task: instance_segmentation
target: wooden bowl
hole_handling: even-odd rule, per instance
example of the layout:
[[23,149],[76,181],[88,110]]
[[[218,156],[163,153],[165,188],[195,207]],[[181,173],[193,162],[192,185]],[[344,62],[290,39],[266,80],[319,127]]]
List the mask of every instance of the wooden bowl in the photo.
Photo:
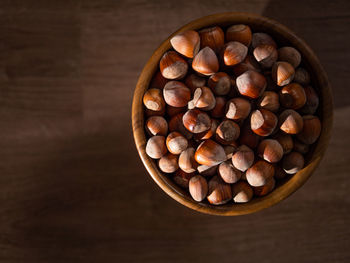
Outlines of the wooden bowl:
[[[331,88],[326,74],[318,59],[315,54],[307,44],[289,29],[276,21],[255,14],[230,12],[217,14],[204,17],[191,22],[181,28],[167,38],[156,50],[146,64],[138,80],[134,94],[132,108],[132,125],[135,142],[138,152],[148,172],[153,179],[167,194],[180,203],[188,207],[201,212],[214,215],[224,215],[229,216],[246,214],[255,212],[271,206],[281,201],[286,198],[302,186],[315,170],[322,158],[326,150],[330,138],[333,119],[333,106]],[[280,45],[289,45],[295,47],[302,54],[304,67],[309,70],[314,88],[317,90],[320,96],[320,104],[317,114],[320,118],[322,123],[322,131],[319,139],[313,146],[306,158],[306,167],[296,174],[287,178],[283,181],[278,183],[275,189],[269,194],[263,197],[255,198],[250,202],[242,204],[237,204],[231,203],[220,206],[213,206],[206,202],[197,203],[191,197],[186,190],[182,189],[178,186],[167,176],[158,169],[156,162],[147,156],[145,150],[146,139],[144,125],[144,113],[142,101],[143,94],[147,89],[151,79],[158,67],[160,59],[165,52],[171,48],[170,41],[171,37],[180,32],[192,29],[195,30],[215,25],[226,27],[233,24],[246,24],[250,26],[254,32],[265,32],[271,35]]]

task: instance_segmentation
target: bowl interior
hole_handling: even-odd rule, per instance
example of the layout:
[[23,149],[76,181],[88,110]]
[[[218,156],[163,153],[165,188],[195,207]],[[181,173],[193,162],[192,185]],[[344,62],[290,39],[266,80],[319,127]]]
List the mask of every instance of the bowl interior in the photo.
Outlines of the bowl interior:
[[[156,183],[169,195],[177,201],[188,207],[201,212],[218,215],[240,215],[255,212],[275,204],[284,199],[294,192],[308,179],[319,163],[325,152],[329,141],[333,118],[333,105],[330,85],[326,75],[318,59],[314,53],[303,40],[298,37],[289,29],[275,21],[261,16],[244,13],[223,13],[204,17],[191,22],[169,36],[158,48],[153,54],[145,66],[139,78],[134,95],[132,109],[132,121],[135,143],[140,156],[147,170]],[[306,157],[306,163],[304,168],[296,174],[288,177],[276,184],[276,188],[269,194],[263,197],[255,198],[250,202],[243,204],[236,204],[232,203],[220,206],[213,206],[206,202],[197,203],[190,196],[187,191],[181,188],[172,181],[170,177],[159,171],[155,161],[148,157],[145,152],[146,138],[144,128],[144,114],[142,102],[142,96],[147,89],[151,79],[154,74],[158,69],[160,59],[167,50],[171,49],[170,38],[177,33],[191,29],[196,30],[207,27],[217,25],[224,28],[233,24],[246,24],[250,26],[253,32],[264,32],[269,34],[275,39],[279,46],[292,46],[299,50],[302,56],[302,66],[306,68],[310,73],[313,87],[316,89],[320,97],[320,103],[317,114],[320,118],[322,123],[322,129],[320,137],[317,142],[313,145]]]

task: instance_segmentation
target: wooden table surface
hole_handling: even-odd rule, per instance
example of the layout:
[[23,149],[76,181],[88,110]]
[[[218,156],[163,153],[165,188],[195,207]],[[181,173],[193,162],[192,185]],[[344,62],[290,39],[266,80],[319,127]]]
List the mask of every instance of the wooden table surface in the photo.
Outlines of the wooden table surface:
[[[179,0],[173,1],[117,0],[75,1],[1,0],[0,5],[0,216],[0,262],[252,262],[350,262],[350,174],[348,168],[350,164],[350,87],[350,2],[346,0],[331,1],[323,0],[281,1],[275,0],[195,1]],[[239,217],[217,217],[200,214],[182,206],[163,193],[147,174],[137,154],[132,135],[130,115],[133,90],[142,67],[161,41],[183,24],[202,16],[223,11],[242,11],[258,13],[280,21],[288,26],[308,42],[318,55],[328,74],[333,87],[335,107],[335,119],[333,135],[327,154],[316,172],[302,188],[282,203],[258,213]]]

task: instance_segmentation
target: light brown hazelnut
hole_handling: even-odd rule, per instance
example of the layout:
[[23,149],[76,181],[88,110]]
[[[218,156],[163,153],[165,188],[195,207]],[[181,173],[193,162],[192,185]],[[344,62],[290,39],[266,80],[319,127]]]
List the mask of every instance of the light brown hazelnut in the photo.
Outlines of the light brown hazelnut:
[[250,148],[245,145],[240,145],[237,150],[232,156],[232,163],[234,166],[234,167],[243,172],[244,172],[252,166],[254,162],[254,153]]
[[272,178],[269,178],[265,185],[257,187],[253,187],[254,195],[257,196],[264,196],[271,192],[274,189],[275,185],[275,181],[274,177],[270,177]]
[[176,51],[185,56],[189,58],[193,58],[198,52],[200,47],[200,38],[198,32],[197,32],[193,30],[188,30],[183,32],[179,33],[170,39],[170,42],[172,46]]
[[165,138],[166,137],[157,135],[148,139],[146,146],[146,152],[148,156],[154,159],[158,159],[160,158],[167,153],[167,148],[165,142]]
[[220,177],[216,176],[214,176],[209,182],[208,187],[209,189],[207,199],[209,203],[215,205],[219,205],[224,204],[228,202],[232,199],[232,193],[231,186],[223,181]]
[[143,97],[143,103],[147,109],[158,112],[166,110],[165,109],[165,102],[162,95],[162,91],[158,89],[148,89],[145,93]]
[[233,66],[238,64],[242,62],[245,58],[248,52],[248,48],[243,44],[239,42],[233,41],[234,42],[229,42],[225,44],[221,52],[221,56],[223,61],[226,66]]
[[151,135],[159,135],[166,136],[168,131],[168,124],[164,117],[160,116],[150,116],[146,121],[146,128],[147,132]]
[[241,177],[242,173],[241,171],[235,168],[230,160],[223,162],[219,165],[218,169],[218,173],[221,178],[227,183],[234,183],[238,181]]
[[187,173],[192,173],[196,171],[198,166],[198,164],[195,160],[194,155],[195,153],[195,149],[191,147],[190,147],[185,150],[181,152],[180,156],[178,161],[180,169]]
[[238,121],[247,118],[251,110],[251,103],[247,100],[243,98],[237,97],[228,101],[226,105],[226,118],[231,119]]
[[279,109],[280,105],[279,100],[279,96],[276,92],[270,91],[265,91],[258,100],[257,103],[257,105],[259,108],[268,110],[272,112],[277,112]]
[[237,87],[240,94],[248,97],[254,99],[258,98],[264,91],[266,87],[266,78],[261,74],[255,71],[249,70],[237,77],[236,82]]
[[164,99],[167,104],[174,107],[183,107],[187,105],[191,98],[191,93],[190,89],[185,86],[182,82],[176,81],[170,81],[164,86],[163,93]]
[[211,90],[207,87],[203,86],[204,87],[198,88],[196,89],[194,93],[193,98],[190,102],[189,100],[188,107],[189,109],[198,108],[202,110],[208,111],[213,109],[215,107],[216,101],[214,95]]
[[200,164],[208,166],[213,166],[217,165],[226,160],[226,155],[224,150],[222,146],[213,141],[209,139],[204,141],[200,144],[196,150],[195,155],[195,160]]
[[201,49],[207,47],[209,47],[217,53],[220,51],[224,44],[224,34],[223,30],[219,27],[217,26],[213,26],[215,27],[211,27],[203,29],[199,31],[200,39],[200,43]]
[[200,140],[204,140],[212,138],[216,133],[216,130],[218,126],[219,122],[216,120],[212,120],[211,124],[211,128],[207,131],[205,131],[202,133],[200,133],[194,134],[194,138],[199,141]]
[[269,111],[264,109],[259,109],[261,110],[256,110],[252,113],[250,121],[251,128],[253,132],[261,136],[268,136],[272,134],[272,133],[275,129],[277,125],[278,120],[275,114]]
[[226,30],[226,41],[236,41],[241,43],[245,45],[245,46],[249,46],[251,42],[252,38],[252,33],[250,27],[246,25],[240,24],[236,24],[231,26]]
[[282,88],[279,93],[280,101],[281,103],[285,108],[292,109],[296,110],[301,108],[305,105],[306,101],[306,95],[303,87],[300,85],[296,83],[292,83]]
[[199,52],[194,58],[192,64],[192,68],[196,71],[204,75],[209,76],[219,71],[219,62],[217,57],[215,53],[211,48],[207,47],[206,47],[199,51]]
[[282,112],[279,117],[279,124],[278,124],[281,130],[288,134],[297,134],[302,130],[303,126],[303,119],[300,115],[300,114],[293,110],[289,109]]
[[187,130],[193,133],[201,133],[210,129],[211,125],[211,120],[209,116],[204,112],[197,109],[191,109],[186,112],[183,116],[183,124]]
[[216,130],[216,137],[220,142],[224,144],[228,144],[234,141],[238,138],[240,133],[240,129],[239,125],[234,122],[230,120],[223,120],[218,126]]
[[167,149],[173,154],[179,155],[177,154],[179,154],[186,149],[188,145],[188,141],[187,140],[183,135],[178,132],[174,131],[174,132],[169,133],[166,139],[166,143]]
[[254,187],[257,187],[265,185],[268,181],[268,180],[274,176],[274,169],[273,165],[265,161],[261,160],[259,160],[252,166],[247,170],[246,175],[247,180],[250,185]]
[[263,45],[260,45],[255,48],[253,52],[255,58],[260,65],[264,68],[271,68],[277,60],[278,56],[277,50],[276,50],[275,46],[271,45],[265,45],[267,44]]
[[208,191],[208,185],[206,179],[199,175],[196,175],[191,178],[189,182],[189,191],[192,197],[195,201],[200,202],[206,198]]
[[230,91],[231,89],[231,85],[232,81],[228,74],[224,72],[218,72],[210,76],[210,77],[208,81],[208,87],[212,90],[214,94],[219,96],[223,95],[227,95]]
[[274,64],[272,70],[272,78],[278,86],[284,86],[288,84],[292,81],[294,77],[295,71],[292,65],[291,65],[287,62],[279,61]]
[[198,173],[203,176],[206,177],[210,177],[214,176],[217,172],[218,165],[211,166],[203,165],[199,165],[197,168]]
[[277,140],[271,139],[266,139],[261,141],[259,145],[257,150],[258,156],[271,163],[275,163],[281,160],[283,156],[283,149],[281,145]]
[[178,163],[178,156],[171,153],[167,153],[159,159],[158,164],[159,167],[162,172],[167,173],[172,173],[176,171],[179,168]]
[[253,190],[251,186],[247,183],[243,181],[240,181],[232,185],[232,187],[233,201],[236,203],[244,203],[248,202],[252,199],[253,195]]
[[187,73],[188,69],[188,65],[186,61],[179,55],[174,51],[167,51],[163,56],[160,61],[159,67],[162,74],[164,78],[169,79],[175,80],[176,79],[182,79]]

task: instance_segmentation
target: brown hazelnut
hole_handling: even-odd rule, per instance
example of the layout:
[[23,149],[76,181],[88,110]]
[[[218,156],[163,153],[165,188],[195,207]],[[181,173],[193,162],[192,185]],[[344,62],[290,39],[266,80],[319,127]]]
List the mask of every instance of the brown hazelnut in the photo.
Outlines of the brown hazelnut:
[[309,145],[301,142],[297,140],[294,140],[293,145],[294,143],[293,151],[294,151],[298,152],[302,154],[306,154],[309,150]]
[[204,165],[200,165],[197,168],[197,172],[198,170],[199,174],[205,177],[210,177],[214,176],[217,172],[218,165],[210,166]]
[[232,156],[232,163],[234,166],[234,167],[243,172],[244,172],[252,166],[254,162],[254,153],[250,148],[245,145],[240,145],[237,150]]
[[166,143],[167,149],[173,154],[179,155],[177,154],[179,154],[186,149],[188,145],[188,141],[187,140],[183,135],[178,132],[174,131],[174,132],[169,133],[166,139]]
[[238,138],[240,133],[240,129],[239,125],[234,122],[230,120],[223,120],[218,126],[216,130],[216,137],[220,142],[224,144],[228,144],[234,141]]
[[208,81],[208,87],[213,91],[215,95],[226,95],[230,92],[231,88],[231,85],[232,81],[228,74],[224,72],[217,72],[210,77]]
[[166,110],[165,109],[165,102],[162,95],[162,91],[158,89],[148,89],[145,93],[143,97],[143,103],[147,109],[158,112]]
[[226,155],[224,150],[222,146],[213,141],[209,139],[204,141],[200,144],[196,150],[195,155],[195,160],[200,164],[208,166],[213,166],[217,165],[226,160]]
[[248,202],[252,199],[253,195],[253,190],[251,186],[247,183],[243,181],[240,181],[232,185],[232,187],[233,201],[236,203],[244,203]]
[[249,70],[260,72],[260,68],[259,64],[255,59],[253,56],[248,54],[244,60],[240,63],[236,65],[232,68],[235,75],[236,76],[238,76]]
[[206,179],[199,175],[196,175],[191,178],[189,182],[189,191],[193,199],[198,202],[202,201],[207,196],[208,190],[208,185]]
[[268,179],[265,185],[257,187],[253,187],[254,195],[257,196],[264,196],[271,192],[274,189],[275,185],[275,181],[274,177],[272,177]]
[[294,110],[302,108],[305,105],[306,101],[306,95],[303,87],[300,85],[296,83],[292,83],[280,89],[279,95],[281,104],[286,108],[290,109],[294,109]]
[[172,46],[176,51],[185,56],[189,58],[193,58],[198,52],[200,47],[200,38],[198,32],[197,32],[193,30],[188,30],[183,32],[179,33],[170,39],[170,42]]
[[318,117],[311,115],[306,115],[304,116],[303,117],[303,122],[304,124],[302,129],[300,133],[297,134],[297,139],[303,143],[308,144],[314,144],[320,135],[321,131],[321,123]]
[[294,174],[301,170],[304,166],[304,156],[297,152],[292,152],[285,156],[284,157],[282,162],[282,166],[284,170],[287,174]]
[[207,47],[209,47],[217,53],[220,51],[224,44],[224,34],[223,30],[219,27],[217,26],[213,26],[215,27],[211,27],[203,29],[199,31],[200,39],[200,43],[201,49]]
[[171,173],[175,172],[178,168],[178,156],[171,153],[167,153],[159,159],[158,164],[159,167],[162,172],[167,173]]
[[281,160],[283,156],[283,149],[281,145],[277,140],[271,139],[266,139],[261,141],[259,145],[257,150],[258,156],[271,163],[275,163]]
[[195,149],[191,147],[190,147],[185,150],[181,152],[180,156],[178,161],[180,169],[187,173],[191,173],[195,172],[198,166],[197,162],[196,162],[194,157],[195,151]]
[[160,71],[157,71],[157,72],[153,77],[150,84],[150,88],[153,89],[151,88],[159,89],[163,89],[165,85],[169,80],[163,77]]
[[254,99],[259,97],[264,91],[266,87],[266,78],[261,74],[257,72],[252,70],[248,70],[236,78],[236,83],[239,93],[250,98]]
[[302,130],[303,126],[303,119],[300,115],[300,114],[293,110],[289,109],[282,112],[279,117],[279,124],[278,124],[281,130],[288,134],[296,134],[300,132]]
[[242,172],[235,168],[230,160],[223,162],[219,165],[218,169],[218,173],[221,178],[227,183],[234,183],[238,181],[241,178]]
[[247,118],[251,110],[251,103],[247,100],[243,98],[237,97],[228,101],[226,105],[226,118],[236,120],[238,121]]
[[237,24],[229,27],[226,31],[226,41],[236,41],[241,43],[245,45],[245,46],[249,46],[251,42],[252,38],[252,33],[250,27],[246,25],[241,24]]
[[287,62],[280,61],[275,63],[272,69],[272,78],[276,83],[279,86],[284,86],[288,84],[292,81],[294,77],[295,71],[292,65]]
[[191,109],[186,112],[183,116],[183,124],[187,130],[193,133],[201,133],[210,129],[211,125],[211,120],[209,116],[204,112],[201,111],[197,109]]
[[298,67],[301,61],[301,55],[299,52],[299,51],[292,47],[288,47],[287,45],[287,47],[283,47],[279,49],[278,50],[278,59],[281,61],[283,61],[287,62],[293,66],[294,68]]
[[148,139],[146,146],[146,152],[148,156],[154,159],[158,159],[160,158],[167,153],[167,150],[165,142],[165,138],[166,137],[157,135]]
[[206,85],[206,81],[205,78],[199,77],[198,75],[194,74],[189,74],[185,79],[185,84],[191,91],[191,93],[195,93],[193,92],[198,88],[200,88]]
[[294,144],[293,145],[293,140],[291,135],[280,132],[273,137],[273,138],[279,142],[283,149],[283,153],[286,154],[292,151]]
[[276,92],[270,91],[265,91],[258,100],[257,103],[257,105],[259,108],[268,110],[272,112],[277,112],[279,109],[280,105],[279,100],[279,96]]
[[160,116],[150,116],[146,121],[146,128],[147,132],[151,135],[159,135],[166,136],[168,131],[168,124],[164,117]]
[[300,109],[301,112],[305,114],[314,114],[316,111],[318,107],[319,103],[319,98],[316,92],[311,86],[308,86],[304,88],[304,89],[306,97],[306,102],[304,106]]
[[257,134],[261,136],[267,136],[271,135],[273,131],[274,131],[277,125],[278,120],[275,114],[269,111],[264,109],[259,109],[261,110],[255,110],[251,115],[250,123],[252,131]]
[[208,187],[209,189],[207,199],[210,204],[217,205],[225,204],[226,203],[232,199],[232,193],[231,186],[223,181],[220,177],[216,176],[214,176],[209,182]]
[[278,56],[277,50],[276,50],[275,46],[271,45],[265,45],[267,44],[263,45],[260,45],[255,48],[253,52],[253,54],[258,63],[264,68],[271,68],[277,60]]
[[221,52],[221,56],[223,61],[226,66],[233,66],[238,64],[242,62],[245,58],[248,52],[248,48],[243,44],[239,42],[233,41],[234,42],[229,42],[225,44]]
[[259,142],[260,138],[257,134],[252,131],[250,127],[250,124],[247,122],[242,126],[239,139],[238,138],[239,143],[247,146],[253,149],[255,149],[257,146]]
[[219,71],[219,64],[218,59],[215,53],[211,48],[207,47],[206,47],[199,51],[199,52],[194,58],[192,64],[192,68],[196,71],[204,75],[209,76]]
[[217,120],[212,120],[211,127],[209,130],[202,133],[198,133],[194,135],[194,138],[197,140],[204,140],[212,138],[216,133],[216,130],[219,123]]
[[225,97],[216,97],[216,103],[214,108],[210,111],[210,115],[214,118],[221,118],[225,115],[226,103],[227,102]]
[[250,185],[254,187],[257,187],[265,185],[268,181],[268,180],[274,176],[274,169],[273,165],[265,161],[261,160],[259,160],[252,166],[247,170],[246,175],[247,180]]
[[254,50],[257,46],[262,45],[271,45],[277,48],[277,44],[276,43],[272,38],[272,37],[265,33],[254,33],[252,36],[252,47]]
[[310,76],[307,70],[299,67],[295,71],[295,75],[293,81],[298,83],[302,85],[308,85],[310,82]]
[[187,173],[183,171],[180,169],[178,169],[175,174],[173,178],[174,182],[181,187],[185,189],[187,189],[189,186],[189,182],[191,178],[196,174],[192,173]]
[[183,135],[188,139],[191,139],[193,135],[192,133],[187,130],[183,124],[183,119],[184,113],[181,113],[177,114],[172,117],[171,118],[168,124],[168,127],[170,132],[177,131],[181,133]]
[[191,98],[191,93],[190,89],[185,86],[182,82],[176,81],[170,81],[164,86],[163,93],[164,99],[167,104],[174,107],[183,107],[187,105]]
[[164,78],[169,79],[182,79],[187,73],[188,69],[188,65],[186,61],[179,55],[174,51],[167,51],[163,56],[160,61],[159,67],[162,74]]
[[207,87],[203,86],[204,87],[198,88],[196,89],[194,93],[193,98],[190,102],[189,100],[188,107],[189,109],[198,108],[202,110],[208,111],[213,109],[215,107],[216,101],[214,95],[211,90]]

